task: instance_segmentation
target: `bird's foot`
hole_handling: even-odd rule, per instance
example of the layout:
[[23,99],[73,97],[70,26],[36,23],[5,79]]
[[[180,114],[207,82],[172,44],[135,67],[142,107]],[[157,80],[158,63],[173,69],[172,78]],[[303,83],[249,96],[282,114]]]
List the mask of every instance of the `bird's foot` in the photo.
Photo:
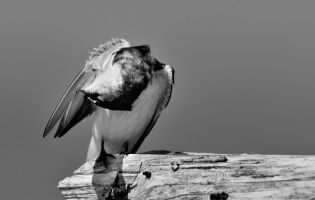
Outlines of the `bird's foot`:
[[108,168],[108,158],[116,159],[116,157],[112,154],[108,154],[105,152],[101,152],[101,153],[97,159],[96,162],[103,165],[107,170]]
[[108,168],[108,164],[107,160],[108,158],[112,158],[116,159],[116,157],[112,154],[110,154],[106,153],[106,152],[103,145],[103,140],[102,142],[102,146],[99,157],[97,158],[96,162],[102,164],[103,164],[103,165],[107,170]]
[[120,153],[121,154],[123,154],[123,157],[127,157],[129,155],[128,148],[128,143],[126,143],[128,142],[124,143],[122,150],[123,149]]

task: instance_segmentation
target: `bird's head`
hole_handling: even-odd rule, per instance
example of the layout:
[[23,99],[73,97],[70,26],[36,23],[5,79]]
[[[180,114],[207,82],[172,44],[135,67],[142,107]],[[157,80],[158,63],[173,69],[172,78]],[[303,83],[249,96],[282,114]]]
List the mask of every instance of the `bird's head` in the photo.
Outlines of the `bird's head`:
[[[92,68],[92,74],[94,74],[94,78],[80,90],[97,102],[103,102],[105,99],[117,102],[125,102],[122,104],[131,104],[149,84],[154,76],[154,72],[163,69],[164,65],[151,56],[150,47],[147,45],[131,46],[124,40],[114,40],[106,44],[95,50],[95,52],[87,63],[87,71]],[[106,105],[108,107],[108,101]],[[99,103],[100,106],[103,103]]]

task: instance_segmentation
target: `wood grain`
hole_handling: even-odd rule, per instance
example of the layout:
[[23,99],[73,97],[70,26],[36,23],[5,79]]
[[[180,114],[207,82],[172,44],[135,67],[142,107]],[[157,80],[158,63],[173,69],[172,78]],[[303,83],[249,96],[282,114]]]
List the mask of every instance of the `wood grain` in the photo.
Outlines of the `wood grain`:
[[59,183],[58,187],[65,199],[130,199],[134,200],[151,199],[233,199],[311,199],[315,200],[315,156],[295,155],[269,155],[247,154],[225,154],[225,155],[206,153],[183,153],[163,151],[158,151],[145,154],[114,155],[117,157],[115,158],[108,157],[106,162],[107,168],[104,166],[104,162],[97,162],[96,159],[86,163],[76,170],[72,176],[64,179]]

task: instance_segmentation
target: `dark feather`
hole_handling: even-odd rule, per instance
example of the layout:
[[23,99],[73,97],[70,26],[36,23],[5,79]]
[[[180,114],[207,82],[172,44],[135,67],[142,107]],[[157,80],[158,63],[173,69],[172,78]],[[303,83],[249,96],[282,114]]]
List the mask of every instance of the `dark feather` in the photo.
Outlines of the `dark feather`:
[[62,118],[57,131],[54,137],[61,137],[66,133],[74,126],[78,123],[83,119],[91,114],[95,111],[95,106],[90,100],[86,99],[83,93],[81,92],[77,92],[75,96],[68,106],[67,110],[64,114]]
[[50,118],[44,131],[43,137],[47,136],[52,129],[60,119],[63,115],[79,89],[85,84],[94,78],[94,77],[92,73],[94,72],[87,72],[83,71],[78,74],[65,93],[59,102]]

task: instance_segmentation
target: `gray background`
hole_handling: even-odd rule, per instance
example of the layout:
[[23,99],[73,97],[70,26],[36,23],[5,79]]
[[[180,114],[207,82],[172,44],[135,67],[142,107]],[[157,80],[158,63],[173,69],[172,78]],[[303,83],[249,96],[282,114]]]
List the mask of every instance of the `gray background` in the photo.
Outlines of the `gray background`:
[[58,0],[50,1],[36,0],[6,1],[2,0],[0,4],[0,87],[1,91],[0,118],[1,127],[0,154],[1,199],[62,199],[56,188],[57,183],[84,162],[90,136],[90,119],[86,120],[74,128],[63,139],[42,138],[42,132],[54,108],[67,86],[83,66],[84,62],[92,48],[113,37],[122,37],[135,44],[150,44],[154,55],[162,61],[173,66],[176,71],[176,83],[171,101],[153,130],[142,146],[140,152],[155,149],[227,153],[306,154],[315,154],[314,142],[315,120],[315,1],[270,1],[266,0],[230,1],[146,1],[70,1]]

